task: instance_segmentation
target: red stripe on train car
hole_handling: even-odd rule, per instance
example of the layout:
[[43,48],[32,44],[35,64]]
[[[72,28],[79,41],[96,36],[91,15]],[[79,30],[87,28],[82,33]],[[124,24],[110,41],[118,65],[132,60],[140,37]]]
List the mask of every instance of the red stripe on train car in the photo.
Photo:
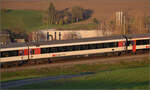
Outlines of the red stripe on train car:
[[24,49],[24,55],[28,55],[28,49]]
[[133,52],[136,52],[136,40],[133,40]]
[[41,53],[41,49],[39,48],[35,48],[34,51],[35,49],[35,54],[40,54]]
[[57,55],[55,54],[51,55],[54,57]]
[[121,42],[118,42],[118,47],[122,47],[123,45],[123,41],[119,41]]
[[149,48],[149,46],[146,46],[146,48]]

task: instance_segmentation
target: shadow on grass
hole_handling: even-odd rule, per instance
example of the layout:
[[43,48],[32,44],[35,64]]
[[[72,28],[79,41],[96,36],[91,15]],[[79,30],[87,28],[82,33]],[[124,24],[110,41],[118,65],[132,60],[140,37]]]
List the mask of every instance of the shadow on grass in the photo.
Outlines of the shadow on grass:
[[24,89],[37,89],[35,88],[42,89],[109,89],[107,90],[112,89],[149,89],[149,83],[148,81],[140,82],[132,82],[128,83],[122,82],[114,82],[116,81],[112,82],[114,81],[110,82],[106,81],[94,82],[89,83],[88,81],[88,83],[83,81],[84,82],[79,82],[75,80],[75,81],[72,82],[71,80],[71,82],[67,80],[68,81],[59,81],[51,83],[51,82],[40,85],[35,84],[28,86],[21,87],[20,90],[21,88]]

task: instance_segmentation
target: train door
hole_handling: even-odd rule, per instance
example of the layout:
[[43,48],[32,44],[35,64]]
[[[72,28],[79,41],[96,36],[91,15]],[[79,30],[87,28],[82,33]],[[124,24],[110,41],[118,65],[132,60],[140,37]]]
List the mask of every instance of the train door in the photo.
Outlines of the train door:
[[24,50],[19,50],[18,56],[21,56],[21,60],[24,60]]
[[40,48],[33,48],[35,49],[30,49],[29,52],[29,58],[32,59],[36,59],[38,57],[34,55],[40,54]]
[[132,51],[135,52],[136,52],[136,40],[133,40],[132,47]]
[[126,49],[126,44],[125,43],[127,42],[123,41],[119,41],[121,42],[118,42],[118,47],[122,47],[123,51],[127,50]]
[[29,49],[29,58],[32,59],[35,57],[33,56],[35,51],[33,50],[35,49]]

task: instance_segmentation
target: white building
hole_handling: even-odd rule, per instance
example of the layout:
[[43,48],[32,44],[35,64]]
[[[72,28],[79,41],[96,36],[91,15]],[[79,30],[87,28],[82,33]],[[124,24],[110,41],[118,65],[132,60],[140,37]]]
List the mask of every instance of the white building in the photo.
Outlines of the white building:
[[[70,39],[85,38],[98,37],[105,36],[102,34],[104,34],[102,30],[59,30],[53,29],[49,29],[47,30],[41,30],[36,32],[32,32],[33,37],[32,35],[33,40],[38,41],[42,41],[57,40],[65,40]],[[106,33],[109,35],[112,33],[108,32]]]

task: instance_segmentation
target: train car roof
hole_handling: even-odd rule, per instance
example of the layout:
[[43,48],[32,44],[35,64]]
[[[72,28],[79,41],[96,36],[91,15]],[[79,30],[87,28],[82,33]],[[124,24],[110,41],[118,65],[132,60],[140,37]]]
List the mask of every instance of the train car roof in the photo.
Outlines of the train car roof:
[[85,42],[98,41],[110,40],[119,39],[124,39],[123,36],[112,36],[110,37],[102,37],[88,38],[77,39],[63,40],[59,40],[61,41],[56,40],[47,42],[39,42],[39,45],[44,45],[57,44],[61,44],[72,43]]
[[150,37],[150,33],[145,33],[147,34],[133,34],[125,35],[129,38],[127,39],[135,38],[139,38]]
[[9,44],[0,45],[0,48],[8,48],[21,47],[27,47],[26,43],[7,43]]
[[[102,37],[88,38],[76,39],[64,40],[60,40],[46,41],[33,42],[29,42],[30,47],[31,46],[33,46],[37,45],[35,46],[46,45],[60,44],[73,43],[83,42],[98,41],[110,40],[119,39],[126,39],[121,35],[117,35],[119,36],[112,36]],[[23,47],[27,47],[27,43],[11,43],[4,45],[0,45],[0,48],[8,48]],[[132,38],[148,37],[150,37],[150,33],[146,34],[134,34],[126,35],[129,39]]]
[[[122,35],[118,36],[111,36],[107,37],[109,36],[105,37],[101,37],[89,38],[76,39],[64,40],[60,40],[46,41],[33,42],[29,42],[30,47],[31,46],[35,46],[36,44],[36,46],[45,45],[60,44],[73,43],[83,42],[98,41],[110,40],[119,39],[124,39]],[[22,47],[27,47],[27,43],[8,43],[10,44],[2,45],[1,44],[0,48],[7,48]]]

